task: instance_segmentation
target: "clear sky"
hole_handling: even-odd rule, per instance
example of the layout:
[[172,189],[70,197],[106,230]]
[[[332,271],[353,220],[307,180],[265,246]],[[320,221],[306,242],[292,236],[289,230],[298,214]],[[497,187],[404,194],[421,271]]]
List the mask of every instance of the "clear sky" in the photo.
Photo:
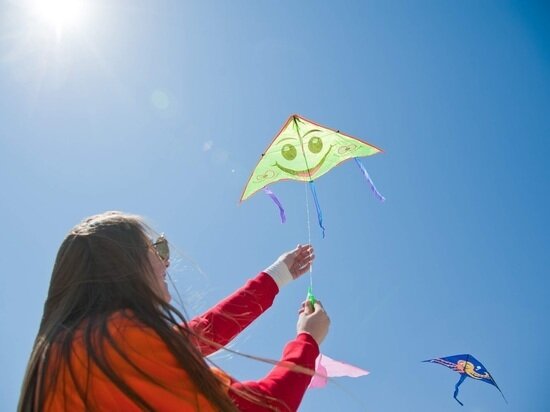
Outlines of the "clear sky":
[[[35,11],[30,1],[0,2],[0,168],[2,231],[0,238],[0,329],[0,404],[3,410],[14,410],[24,370],[41,315],[55,253],[67,231],[87,215],[113,209],[143,214],[179,251],[171,270],[190,316],[208,307],[271,263],[280,253],[308,240],[304,185],[290,181],[271,186],[285,206],[289,221],[281,226],[275,206],[261,193],[238,206],[239,195],[260,155],[288,116],[294,112],[382,147],[384,152],[363,161],[387,201],[381,204],[373,197],[354,162],[346,162],[316,181],[327,231],[323,240],[313,217],[310,237],[318,254],[312,277],[316,293],[333,319],[322,352],[372,371],[366,378],[338,380],[324,389],[307,392],[301,411],[402,411],[525,412],[550,410],[547,382],[550,359],[549,241],[550,67],[549,7],[542,2],[476,1],[276,1],[219,1],[99,0],[86,2],[80,17]],[[234,350],[277,359],[285,342],[294,336],[297,309],[309,285],[306,277],[284,288],[272,308],[231,346]],[[420,363],[424,359],[461,353],[471,353],[487,366],[508,399],[508,406],[492,386],[468,380],[461,386],[462,409],[451,397],[459,375],[440,366]],[[260,378],[270,367],[238,357],[217,355],[217,362],[241,380]]]

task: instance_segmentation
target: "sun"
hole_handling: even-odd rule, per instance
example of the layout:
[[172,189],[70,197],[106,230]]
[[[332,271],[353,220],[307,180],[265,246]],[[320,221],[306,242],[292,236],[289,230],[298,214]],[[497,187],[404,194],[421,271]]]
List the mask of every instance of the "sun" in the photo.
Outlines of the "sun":
[[67,28],[75,28],[82,24],[85,16],[86,2],[83,0],[33,0],[32,8],[37,17],[45,23],[50,25],[58,31]]

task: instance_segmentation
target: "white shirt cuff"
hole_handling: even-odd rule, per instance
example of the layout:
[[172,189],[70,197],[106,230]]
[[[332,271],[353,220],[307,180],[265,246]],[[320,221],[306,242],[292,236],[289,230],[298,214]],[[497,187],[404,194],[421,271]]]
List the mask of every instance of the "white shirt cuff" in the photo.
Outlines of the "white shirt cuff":
[[278,260],[263,271],[272,277],[276,283],[279,289],[280,289],[285,285],[293,280],[293,278],[286,264],[282,260]]

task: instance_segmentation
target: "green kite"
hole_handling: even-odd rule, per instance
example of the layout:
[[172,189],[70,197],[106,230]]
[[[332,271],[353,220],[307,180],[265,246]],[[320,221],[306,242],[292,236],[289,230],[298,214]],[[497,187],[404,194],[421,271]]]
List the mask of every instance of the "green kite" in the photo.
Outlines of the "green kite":
[[326,173],[334,167],[346,160],[354,158],[368,181],[375,195],[383,202],[384,197],[379,194],[362,164],[357,158],[369,156],[381,152],[379,148],[353,137],[318,124],[295,114],[290,116],[264,153],[254,169],[240,198],[241,203],[263,188],[279,207],[282,221],[285,221],[284,212],[277,197],[265,186],[283,180],[296,180],[310,183],[317,210],[320,225],[323,230],[322,219],[313,181]]

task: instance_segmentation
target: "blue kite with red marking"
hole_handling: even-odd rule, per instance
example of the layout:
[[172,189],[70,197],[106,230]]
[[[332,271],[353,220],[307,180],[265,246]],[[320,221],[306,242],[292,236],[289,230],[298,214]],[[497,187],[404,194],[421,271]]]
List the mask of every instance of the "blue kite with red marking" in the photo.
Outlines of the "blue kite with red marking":
[[494,386],[498,389],[506,403],[507,403],[506,399],[494,379],[481,362],[479,362],[476,358],[469,354],[462,354],[460,355],[456,355],[445,357],[426,360],[422,361],[439,364],[455,371],[459,373],[460,375],[459,381],[456,383],[453,397],[459,404],[463,406],[463,403],[459,401],[457,397],[460,385],[462,384],[467,377],[480,381],[488,383]]

